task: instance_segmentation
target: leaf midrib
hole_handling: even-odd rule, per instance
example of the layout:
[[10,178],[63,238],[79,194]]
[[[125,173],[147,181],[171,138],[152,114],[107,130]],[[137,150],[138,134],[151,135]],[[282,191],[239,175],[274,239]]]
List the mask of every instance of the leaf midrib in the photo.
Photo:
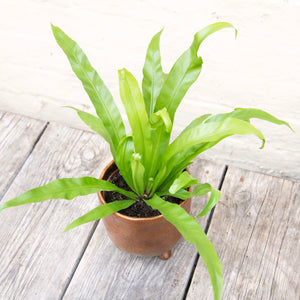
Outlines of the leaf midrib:
[[[93,88],[96,92],[97,96],[100,101],[101,98],[98,91],[93,82],[90,78],[89,76],[82,67],[81,63],[80,62],[78,58],[77,60],[77,56],[73,55],[75,58],[76,63],[80,66],[80,68],[85,75],[88,79],[89,83],[91,84]],[[104,107],[105,115],[108,116],[109,120],[110,120],[111,124],[115,124],[114,123],[111,117],[110,113],[109,113],[107,108],[106,105],[101,105]],[[121,137],[119,136],[119,132],[117,131],[115,126],[110,126],[113,130],[114,134],[118,139],[120,142]],[[94,72],[99,76],[97,73],[97,71],[90,65],[93,71]],[[96,108],[97,115],[101,118],[98,113]]]
[[[170,101],[169,101],[166,108],[169,113],[169,108],[171,104],[172,104],[177,93],[181,86],[181,84],[183,81],[190,68],[190,66],[193,64],[189,64],[189,65],[186,69],[186,70],[183,75],[182,75],[180,80],[178,84],[177,84],[175,89],[173,91],[170,98],[172,100]],[[173,112],[171,112],[172,114],[172,118],[173,120],[175,115],[176,109],[173,114]]]
[[[232,133],[231,129],[227,129],[221,132],[224,133],[224,138],[228,137],[229,136],[234,135],[237,133]],[[209,134],[203,136],[201,139],[205,139],[205,138],[209,137],[213,138],[219,135],[220,133],[220,132],[218,133],[214,133],[209,135]],[[173,156],[181,151],[181,150],[179,151],[175,151],[177,152],[172,151],[171,154],[167,154],[168,159],[172,156]],[[190,144],[186,144],[184,145],[190,145],[185,147],[189,147],[193,146],[192,142],[188,143]],[[207,141],[205,142],[198,142],[201,143],[210,143],[215,141]],[[245,133],[248,134],[252,134],[256,135],[255,131],[254,131],[250,133]],[[240,133],[237,134],[240,135],[244,135],[246,134]],[[175,139],[174,143],[176,141]],[[169,145],[172,146],[172,145],[173,144]],[[175,153],[172,153],[173,152]]]
[[[135,119],[137,119],[138,120],[140,136],[143,137],[144,137],[143,132],[143,128],[142,123],[137,110],[135,105],[130,105],[133,109],[134,111],[134,115],[139,117]],[[131,103],[134,103],[134,96],[133,98],[132,92],[130,86],[126,77],[125,76],[126,84],[130,93]],[[143,150],[141,154],[145,154],[145,148],[144,139],[142,139],[142,146]],[[145,160],[145,157],[144,158]]]

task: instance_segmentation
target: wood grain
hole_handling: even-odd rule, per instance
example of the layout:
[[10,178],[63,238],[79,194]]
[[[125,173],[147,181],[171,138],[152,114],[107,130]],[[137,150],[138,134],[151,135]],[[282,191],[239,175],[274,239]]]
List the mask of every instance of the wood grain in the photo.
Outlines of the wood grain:
[[[1,214],[0,223],[0,300],[29,299],[159,299],[181,299],[193,268],[196,255],[195,248],[182,239],[174,248],[172,257],[167,261],[162,261],[157,258],[145,258],[133,256],[123,252],[115,247],[108,238],[102,223],[90,223],[62,234],[62,230],[72,221],[99,204],[96,194],[70,201],[52,201],[4,210]],[[299,272],[300,266],[300,202],[300,183],[235,168],[229,167],[222,189],[222,198],[215,211],[208,234],[221,258],[224,275],[223,299],[298,299],[300,294]],[[0,189],[6,191],[2,201],[8,200],[28,189],[45,184],[52,180],[63,177],[98,176],[103,168],[111,159],[108,147],[101,138],[94,134],[69,128],[56,124],[50,124],[36,144],[35,141],[46,123],[0,112],[0,163],[8,174],[0,174],[1,180],[12,172],[7,181]],[[197,265],[187,299],[213,299],[211,286],[205,266],[200,259]],[[209,182],[217,188],[225,166],[198,159],[190,168],[192,174],[202,182]],[[207,197],[193,199],[192,214],[195,215],[204,207]],[[20,162],[14,166],[7,155],[19,157]],[[208,219],[202,217],[200,223],[203,228]],[[16,141],[19,146],[14,148]],[[10,186],[6,192],[8,182]]]
[[[78,263],[93,230],[95,224],[91,223],[82,226],[77,230],[62,234],[63,229],[72,221],[98,205],[96,194],[80,198],[73,201],[56,200],[8,209],[1,212],[0,225],[0,299],[10,300],[15,299],[58,299],[63,292],[77,263]],[[101,138],[94,134],[76,130],[55,124],[50,124],[19,174],[6,194],[3,200],[8,200],[30,188],[45,184],[52,180],[63,177],[98,176],[102,169],[111,158],[106,145]]]
[[38,137],[46,124],[46,122],[36,120],[32,119],[9,113],[0,112],[0,164],[1,168],[0,177],[0,202],[2,198],[2,191],[4,191],[17,171],[24,161],[32,149]]
[[[65,295],[64,299],[172,299],[181,299],[192,268],[196,253],[194,246],[181,239],[179,243],[174,247],[172,257],[167,261],[163,261],[155,257],[149,258],[137,257],[126,253],[116,248],[108,238],[104,229],[102,222],[100,222],[75,273],[70,285]],[[203,182],[208,182],[217,187],[223,172],[224,166],[204,161],[199,160],[190,168],[193,175],[198,178]],[[193,215],[200,211],[204,204],[206,197],[193,199],[192,210]],[[200,223],[202,227],[205,225],[206,218],[202,218]]]
[[[218,250],[223,267],[224,279],[223,299],[299,299],[300,289],[299,271],[300,267],[300,234],[299,230],[300,222],[300,184],[295,182],[235,168],[229,167],[222,190],[222,198],[216,208],[208,235]],[[187,299],[213,299],[212,291],[209,287],[209,279],[203,271],[203,264],[199,261]]]

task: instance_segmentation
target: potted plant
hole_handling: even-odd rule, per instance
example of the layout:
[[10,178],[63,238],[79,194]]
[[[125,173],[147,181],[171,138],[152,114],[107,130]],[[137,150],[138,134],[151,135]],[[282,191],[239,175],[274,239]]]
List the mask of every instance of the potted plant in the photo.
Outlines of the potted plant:
[[[262,140],[262,149],[265,141],[263,134],[249,122],[251,118],[258,118],[278,124],[284,124],[291,128],[289,124],[261,110],[248,108],[238,108],[231,112],[212,116],[208,114],[202,115],[191,122],[171,144],[170,139],[175,113],[186,92],[200,74],[202,66],[202,58],[197,55],[200,44],[209,35],[223,28],[233,27],[230,23],[220,22],[209,25],[196,33],[192,44],[177,60],[167,75],[162,71],[159,45],[161,30],[152,38],[147,51],[143,72],[142,91],[133,75],[125,69],[119,70],[119,83],[121,99],[125,108],[132,132],[127,133],[119,111],[109,91],[79,46],[59,28],[52,25],[52,30],[57,42],[69,59],[72,69],[81,81],[95,108],[97,117],[73,107],[81,119],[93,130],[98,133],[109,143],[113,160],[105,169],[99,179],[91,177],[58,179],[43,186],[28,191],[1,205],[0,210],[10,207],[53,199],[65,199],[70,200],[76,197],[97,192],[102,205],[95,208],[66,227],[65,231],[80,225],[103,218],[111,239],[121,248],[140,255],[159,255],[163,258],[168,258],[172,247],[182,235],[186,240],[195,245],[206,265],[211,279],[215,299],[220,299],[222,288],[222,273],[220,261],[213,246],[195,219],[189,213],[191,197],[210,193],[210,197],[204,208],[195,218],[200,218],[210,211],[220,199],[220,192],[207,183],[200,183],[189,174],[187,167],[194,158],[227,137],[236,134],[242,135],[253,134]],[[165,242],[169,236],[171,241]]]

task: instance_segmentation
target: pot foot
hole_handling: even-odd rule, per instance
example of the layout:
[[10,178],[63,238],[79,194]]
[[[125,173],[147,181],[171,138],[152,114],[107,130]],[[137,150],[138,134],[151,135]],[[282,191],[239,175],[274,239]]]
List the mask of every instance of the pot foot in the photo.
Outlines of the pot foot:
[[171,256],[171,250],[168,251],[163,253],[164,254],[159,255],[159,258],[162,260],[168,260]]

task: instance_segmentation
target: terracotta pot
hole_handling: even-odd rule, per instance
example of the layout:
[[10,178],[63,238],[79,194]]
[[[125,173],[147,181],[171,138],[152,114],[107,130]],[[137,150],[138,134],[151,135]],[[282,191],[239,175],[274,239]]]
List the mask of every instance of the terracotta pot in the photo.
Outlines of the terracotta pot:
[[[173,225],[167,221],[165,219],[162,215],[148,218],[140,218],[130,217],[119,213],[115,213],[104,218],[103,221],[109,236],[113,243],[119,248],[129,253],[141,256],[158,256],[162,259],[168,259],[171,255],[171,248],[177,243],[181,236],[181,235]],[[109,177],[117,168],[114,161],[111,161],[102,172],[100,179],[107,180]],[[179,205],[190,213],[191,199],[187,199]],[[105,198],[107,194],[104,192],[98,192],[98,196],[101,204],[105,204]]]

